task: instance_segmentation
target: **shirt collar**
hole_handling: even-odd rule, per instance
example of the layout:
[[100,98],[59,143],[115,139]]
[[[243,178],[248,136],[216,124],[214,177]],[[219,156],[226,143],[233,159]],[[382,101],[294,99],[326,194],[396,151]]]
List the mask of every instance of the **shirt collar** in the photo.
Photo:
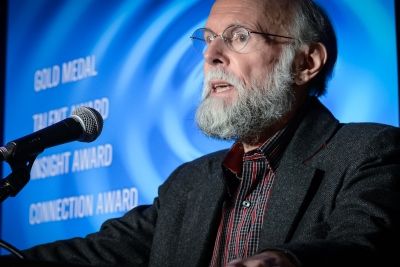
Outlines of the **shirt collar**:
[[264,156],[272,171],[275,171],[278,167],[279,163],[284,151],[291,139],[301,120],[304,116],[306,104],[305,103],[301,109],[300,107],[298,114],[282,129],[277,132],[271,137],[264,142],[261,146],[256,149],[246,153],[244,151],[243,144],[240,142],[236,142],[231,148],[228,152],[222,163],[223,167],[228,170],[232,173],[237,177],[241,177],[243,161],[251,158],[251,155],[258,154],[258,156],[262,155]]
[[287,142],[284,138],[288,137],[284,133],[287,131],[288,127],[286,127],[276,133],[262,144],[261,146],[254,150],[245,153],[242,142],[236,142],[231,148],[227,154],[222,164],[226,168],[238,177],[241,177],[243,161],[248,160],[252,160],[257,158],[264,157],[270,167],[273,171],[277,168],[279,160],[280,159]]

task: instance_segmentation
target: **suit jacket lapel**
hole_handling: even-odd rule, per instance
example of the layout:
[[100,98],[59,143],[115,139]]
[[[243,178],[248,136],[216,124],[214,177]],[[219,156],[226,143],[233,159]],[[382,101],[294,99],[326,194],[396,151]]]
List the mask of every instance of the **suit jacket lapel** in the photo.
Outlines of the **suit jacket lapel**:
[[260,239],[260,249],[277,245],[289,241],[303,212],[309,198],[314,191],[309,189],[319,182],[317,178],[321,178],[321,172],[310,164],[313,157],[323,150],[325,144],[335,132],[339,125],[338,121],[332,115],[318,100],[313,99],[307,103],[307,109],[303,119],[300,123],[282,158],[276,173],[275,181],[273,186],[266,213]]

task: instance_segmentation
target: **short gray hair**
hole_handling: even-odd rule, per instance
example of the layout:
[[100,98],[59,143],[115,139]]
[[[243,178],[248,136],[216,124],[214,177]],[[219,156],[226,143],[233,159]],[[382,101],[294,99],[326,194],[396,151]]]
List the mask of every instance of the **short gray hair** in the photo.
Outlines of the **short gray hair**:
[[326,12],[317,4],[312,0],[298,0],[293,2],[293,18],[290,30],[299,41],[300,45],[305,44],[317,43],[320,42],[326,47],[328,57],[325,65],[315,78],[310,81],[310,89],[309,93],[312,95],[319,96],[323,95],[326,91],[327,81],[331,78],[338,54],[338,48],[336,35],[332,24]]

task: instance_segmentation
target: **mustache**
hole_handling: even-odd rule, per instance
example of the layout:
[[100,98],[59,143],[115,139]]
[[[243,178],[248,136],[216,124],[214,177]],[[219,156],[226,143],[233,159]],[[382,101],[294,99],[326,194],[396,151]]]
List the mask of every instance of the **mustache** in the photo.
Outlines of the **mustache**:
[[207,71],[204,76],[203,90],[202,99],[203,99],[207,98],[210,94],[212,90],[212,87],[211,82],[215,80],[221,80],[232,85],[236,90],[240,90],[245,87],[244,86],[244,82],[238,77],[234,74],[223,69],[212,69],[208,71]]

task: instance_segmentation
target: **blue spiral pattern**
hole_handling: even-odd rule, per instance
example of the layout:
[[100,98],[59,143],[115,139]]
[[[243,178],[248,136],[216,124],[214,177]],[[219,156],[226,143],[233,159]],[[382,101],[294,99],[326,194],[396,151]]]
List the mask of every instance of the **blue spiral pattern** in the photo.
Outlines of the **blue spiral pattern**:
[[[28,210],[30,203],[72,195],[95,193],[125,187],[135,186],[139,193],[139,204],[150,203],[156,194],[157,188],[177,166],[212,151],[228,147],[232,143],[213,140],[202,135],[195,126],[194,113],[200,99],[202,84],[202,59],[191,47],[189,36],[195,29],[203,26],[213,0],[134,0],[109,1],[105,0],[59,1],[45,0],[28,1],[14,0],[9,3],[6,97],[5,140],[9,141],[32,131],[32,115],[53,109],[107,96],[110,102],[109,116],[105,121],[103,133],[94,144],[70,144],[49,149],[44,155],[107,143],[113,146],[113,163],[112,167],[56,177],[47,180],[30,182],[16,198],[9,199],[4,203],[2,221],[2,238],[21,248],[48,241],[85,234],[96,230],[105,219],[121,215],[117,213],[61,222],[29,226]],[[374,121],[398,125],[398,104],[396,50],[394,15],[394,1],[365,0],[320,0],[332,18],[338,32],[340,54],[333,81],[329,84],[328,93],[322,99],[342,121]],[[37,93],[33,89],[33,76],[35,70],[87,55],[95,55],[98,75],[75,83],[63,84],[56,88]],[[13,233],[16,224],[20,230],[19,234]],[[10,172],[6,167],[3,176]]]

